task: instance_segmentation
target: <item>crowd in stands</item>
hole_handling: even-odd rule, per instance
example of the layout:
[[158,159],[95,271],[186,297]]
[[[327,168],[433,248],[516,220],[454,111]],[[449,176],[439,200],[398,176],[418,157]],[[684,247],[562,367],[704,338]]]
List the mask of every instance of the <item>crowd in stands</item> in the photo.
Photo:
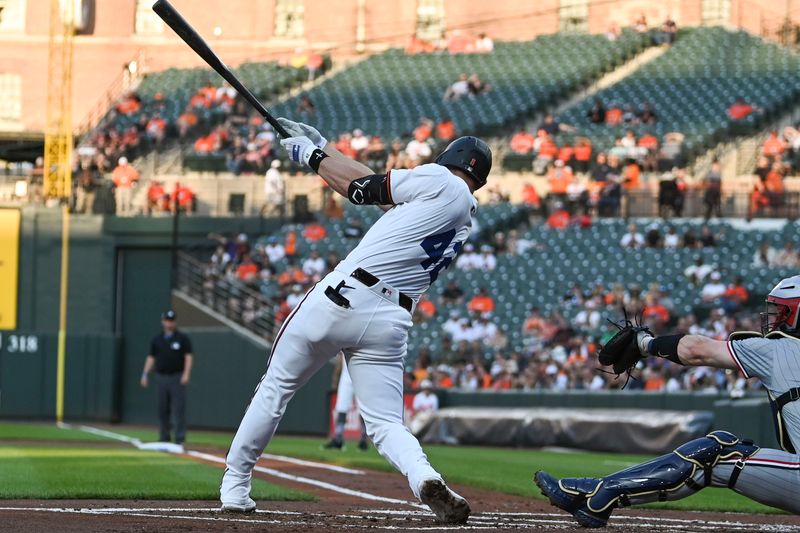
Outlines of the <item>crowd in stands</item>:
[[452,54],[471,53],[491,53],[494,49],[494,40],[485,33],[481,33],[477,35],[473,35],[461,29],[457,29],[449,32],[443,31],[438,39],[431,40],[427,39],[423,39],[416,35],[412,36],[410,41],[405,50],[407,54],[428,53],[448,53]]
[[[684,282],[696,295],[693,313],[678,313],[670,292],[656,281],[646,286],[619,282],[570,285],[558,305],[546,312],[532,306],[522,325],[523,347],[511,347],[506,323],[495,318],[503,305],[486,285],[469,292],[453,279],[447,280],[419,300],[412,317],[415,324],[429,323],[442,330],[435,344],[423,343],[416,354],[409,354],[414,366],[408,369],[407,386],[416,388],[425,380],[431,380],[435,388],[548,390],[620,388],[627,380],[597,370],[596,351],[617,329],[606,322],[606,317],[617,317],[623,305],[630,316],[637,315],[657,333],[672,331],[703,334],[722,340],[730,331],[759,329],[750,294],[741,277],[727,265],[706,264],[700,254],[683,272]],[[213,236],[220,243],[205,267],[207,298],[213,299],[214,286],[247,287],[252,291],[225,291],[233,295],[223,305],[245,324],[261,317],[275,318],[277,328],[309,289],[338,263],[340,256],[326,247],[327,228],[314,219],[305,225],[293,226],[282,239],[274,236],[252,240],[245,234],[228,237]],[[741,391],[750,386],[734,373],[678,366],[657,358],[651,358],[635,373],[627,388],[657,391],[694,390],[706,392]],[[501,255],[510,258],[547,248],[521,236],[516,228],[466,244],[456,260],[457,270],[493,272]],[[622,249],[657,248],[666,250],[715,248],[726,244],[709,226],[703,226],[697,234],[688,227],[680,236],[673,226],[666,226],[664,233],[655,224],[642,233],[632,224],[619,240]],[[800,255],[790,240],[779,251],[764,242],[752,258],[754,266],[800,268]],[[342,227],[342,236],[357,241],[365,232],[359,217],[350,217]],[[298,254],[298,248],[311,250],[306,254]]]

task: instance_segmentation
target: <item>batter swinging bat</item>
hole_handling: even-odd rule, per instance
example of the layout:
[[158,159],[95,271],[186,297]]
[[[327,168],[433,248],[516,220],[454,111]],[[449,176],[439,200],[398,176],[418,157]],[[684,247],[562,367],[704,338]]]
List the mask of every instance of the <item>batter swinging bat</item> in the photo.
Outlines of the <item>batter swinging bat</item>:
[[281,137],[286,138],[290,136],[271,114],[268,110],[250,90],[245,87],[233,73],[220,59],[203,39],[167,0],[157,0],[153,6],[153,11],[172,28],[179,37],[187,44],[210,66],[219,74],[267,120]]

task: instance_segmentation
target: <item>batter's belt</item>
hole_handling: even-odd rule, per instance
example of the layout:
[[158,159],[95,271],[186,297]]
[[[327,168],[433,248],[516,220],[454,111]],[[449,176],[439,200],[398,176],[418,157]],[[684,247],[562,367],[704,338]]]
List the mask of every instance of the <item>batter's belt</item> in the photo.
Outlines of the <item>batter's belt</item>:
[[[362,268],[357,268],[349,275],[368,287],[372,287],[379,283],[380,279]],[[413,306],[413,300],[407,295],[399,291],[398,298],[398,304],[410,313],[412,312]]]

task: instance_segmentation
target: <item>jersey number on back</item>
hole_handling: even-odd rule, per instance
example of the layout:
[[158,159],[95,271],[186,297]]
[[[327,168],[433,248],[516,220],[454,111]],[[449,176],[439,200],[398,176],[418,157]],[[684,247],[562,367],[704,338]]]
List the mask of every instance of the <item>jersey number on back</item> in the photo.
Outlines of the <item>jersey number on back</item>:
[[453,247],[454,255],[449,257],[442,257],[455,236],[456,231],[453,229],[446,232],[430,236],[423,240],[421,244],[422,247],[428,255],[428,259],[421,262],[422,269],[427,270],[433,266],[429,272],[431,283],[436,280],[440,271],[447,268],[452,261],[453,257],[458,253],[462,245],[462,242],[456,242]]

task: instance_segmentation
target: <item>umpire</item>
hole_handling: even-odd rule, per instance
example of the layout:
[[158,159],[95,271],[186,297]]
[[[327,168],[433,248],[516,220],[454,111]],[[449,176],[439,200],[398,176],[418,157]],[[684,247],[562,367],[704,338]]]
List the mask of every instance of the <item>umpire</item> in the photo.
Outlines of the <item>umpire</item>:
[[190,378],[193,361],[191,340],[176,328],[176,314],[172,309],[161,314],[162,332],[153,338],[149,354],[146,358],[140,384],[143,388],[148,386],[150,372],[155,368],[155,378],[158,391],[158,407],[160,427],[160,442],[171,442],[171,417],[175,421],[175,443],[184,444],[186,431],[185,416],[185,390]]

